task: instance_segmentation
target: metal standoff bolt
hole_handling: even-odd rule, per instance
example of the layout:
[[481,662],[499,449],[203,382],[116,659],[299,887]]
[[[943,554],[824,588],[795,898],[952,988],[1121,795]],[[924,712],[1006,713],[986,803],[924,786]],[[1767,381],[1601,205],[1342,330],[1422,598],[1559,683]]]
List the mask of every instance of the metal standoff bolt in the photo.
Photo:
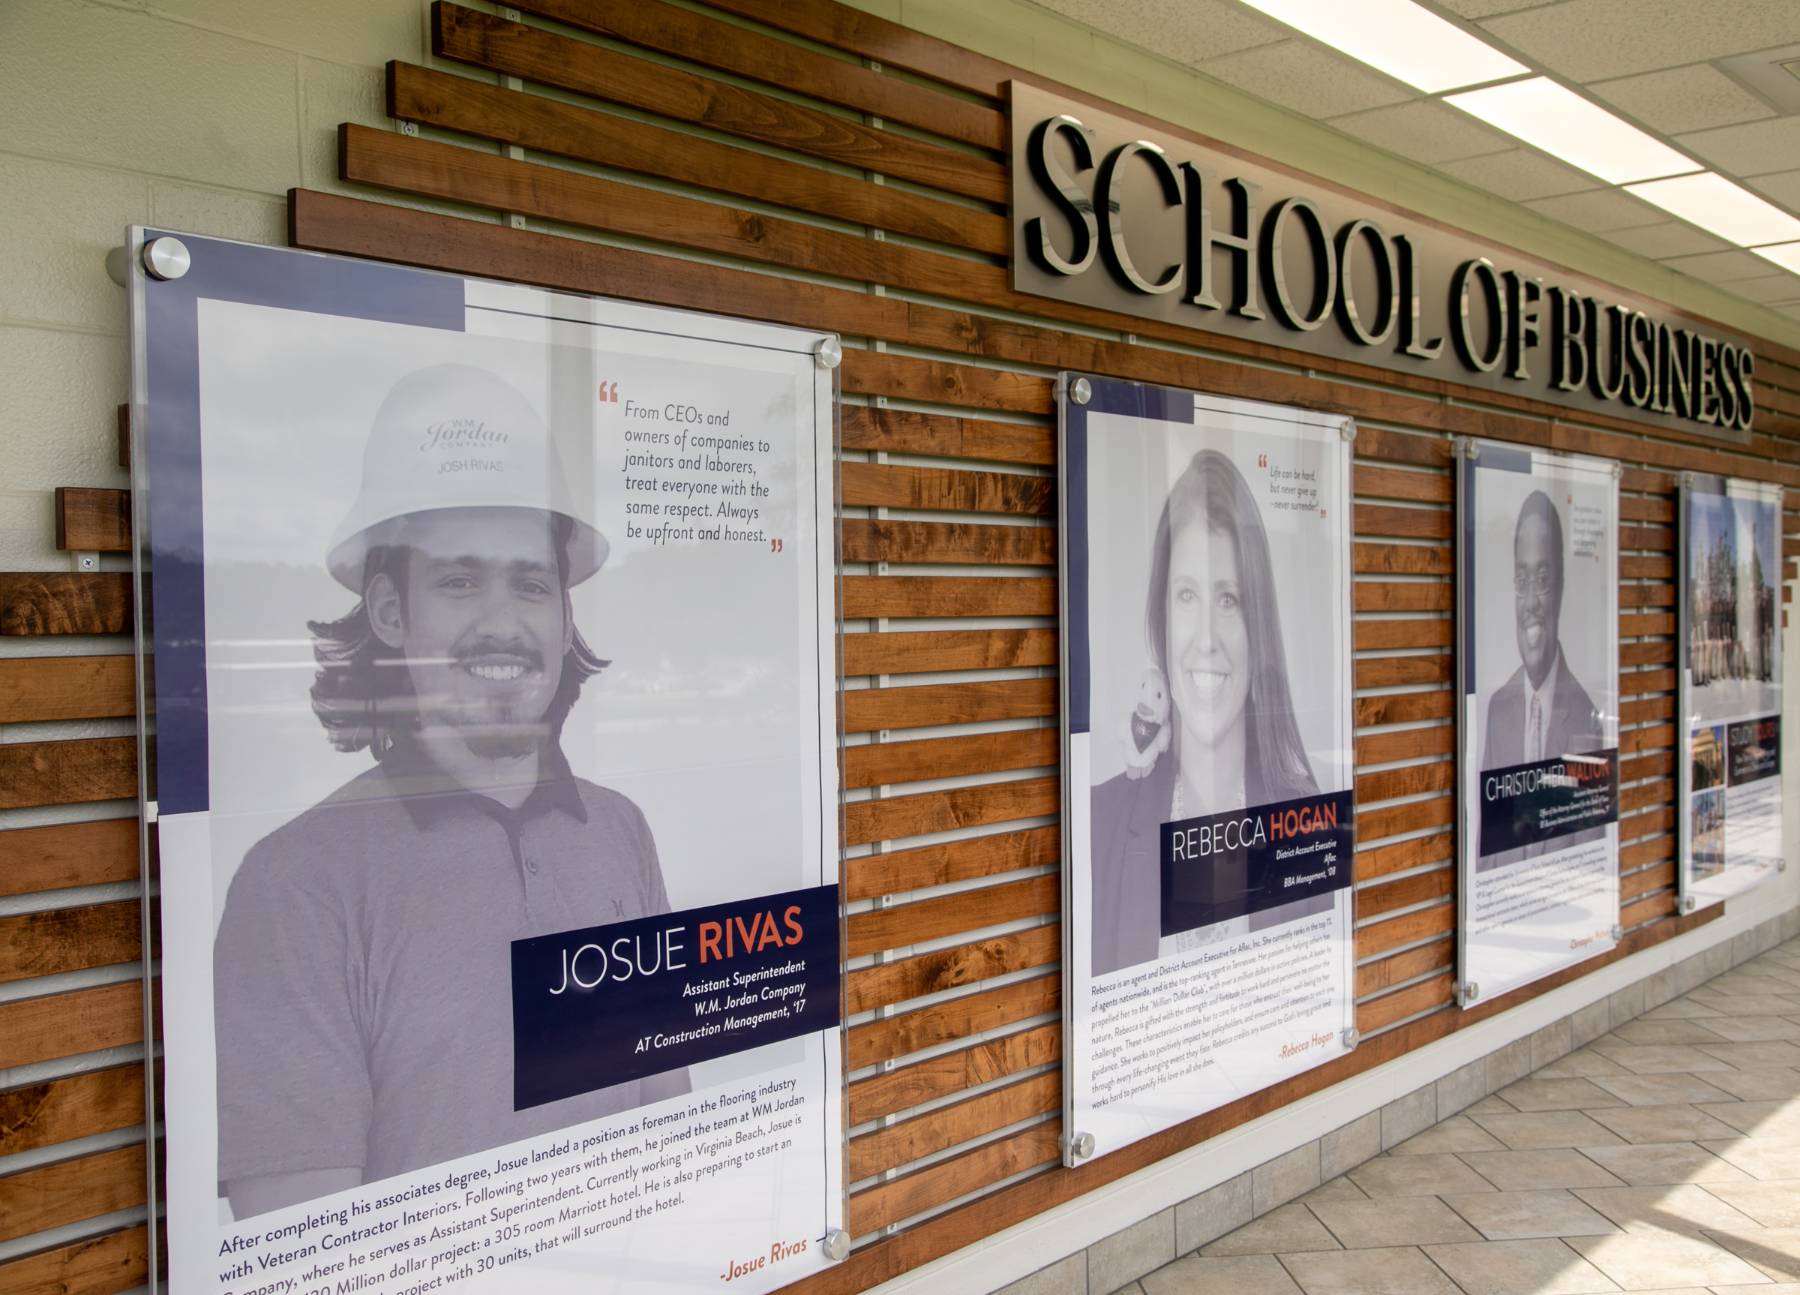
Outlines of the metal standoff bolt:
[[1342,1046],[1347,1050],[1353,1050],[1360,1044],[1360,1032],[1356,1027],[1352,1026],[1344,1029],[1341,1033]]
[[1625,931],[1622,925],[1616,924],[1610,928],[1610,935],[1613,941],[1617,942],[1623,939]]
[[1695,897],[1691,896],[1683,896],[1680,900],[1680,911],[1683,913],[1691,913],[1697,908],[1697,901]]
[[842,348],[837,336],[829,336],[820,341],[815,348],[815,356],[818,367],[827,370],[835,369],[840,365],[842,358]]
[[1460,1003],[1465,1006],[1478,1000],[1480,996],[1480,989],[1478,983],[1471,981],[1458,985],[1458,995]]
[[827,1231],[822,1239],[822,1250],[826,1258],[834,1262],[840,1262],[849,1256],[851,1248],[851,1238],[848,1232],[840,1228],[835,1228]]
[[1345,424],[1340,430],[1341,439],[1346,443],[1354,443],[1357,438],[1357,428],[1354,422],[1350,421]]
[[152,240],[143,247],[142,258],[145,269],[154,278],[167,281],[182,278],[191,269],[191,256],[188,249],[180,239],[170,236],[164,236]]
[[1091,1133],[1077,1132],[1063,1136],[1064,1148],[1071,1158],[1078,1160],[1084,1160],[1092,1157],[1095,1150],[1095,1140]]
[[1084,406],[1090,402],[1092,395],[1092,387],[1090,381],[1085,377],[1076,377],[1069,387],[1069,398],[1074,404]]
[[1479,457],[1479,445],[1474,439],[1469,439],[1464,441],[1464,453],[1467,458],[1471,460],[1477,460]]
[[1621,479],[1623,474],[1624,469],[1622,463],[1614,462],[1611,466],[1611,475],[1616,479]]

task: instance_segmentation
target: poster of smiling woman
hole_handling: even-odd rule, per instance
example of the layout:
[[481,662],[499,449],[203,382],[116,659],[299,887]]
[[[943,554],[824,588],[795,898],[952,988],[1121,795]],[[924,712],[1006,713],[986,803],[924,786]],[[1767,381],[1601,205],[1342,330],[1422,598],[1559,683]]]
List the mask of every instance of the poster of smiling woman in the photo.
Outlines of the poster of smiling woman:
[[163,953],[170,1286],[179,1292],[772,1290],[831,1265],[843,1216],[832,483],[833,381],[819,335],[183,235],[190,268],[177,277],[133,276],[135,485],[144,679],[152,680]]
[[1060,399],[1065,880],[1065,1157],[1071,1164],[1118,1148],[1336,1057],[1354,1045],[1351,938],[1354,831],[1351,597],[1351,419],[1140,384],[1066,374]]
[[1619,937],[1618,469],[1604,460],[1472,440],[1459,443],[1457,570],[1461,717],[1459,1000],[1463,1006],[1498,995],[1613,948]]

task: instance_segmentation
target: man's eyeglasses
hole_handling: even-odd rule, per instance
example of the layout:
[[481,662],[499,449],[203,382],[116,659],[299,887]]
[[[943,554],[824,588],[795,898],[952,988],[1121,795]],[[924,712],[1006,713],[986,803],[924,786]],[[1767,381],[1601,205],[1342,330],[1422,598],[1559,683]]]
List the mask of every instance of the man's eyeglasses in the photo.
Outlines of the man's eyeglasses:
[[1541,568],[1535,572],[1515,571],[1513,583],[1516,595],[1521,597],[1531,594],[1542,597],[1550,593],[1555,586],[1555,574],[1547,568]]

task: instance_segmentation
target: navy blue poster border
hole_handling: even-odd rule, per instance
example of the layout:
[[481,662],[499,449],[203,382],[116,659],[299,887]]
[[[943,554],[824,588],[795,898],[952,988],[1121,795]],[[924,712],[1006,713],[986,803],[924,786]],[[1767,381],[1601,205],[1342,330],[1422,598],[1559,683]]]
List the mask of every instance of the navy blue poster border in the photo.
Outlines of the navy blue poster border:
[[[1091,674],[1088,591],[1090,565],[1088,519],[1088,417],[1096,412],[1192,426],[1196,418],[1193,391],[1077,374],[1065,374],[1062,408],[1064,494],[1064,585],[1068,694],[1068,731],[1072,735],[1090,732]],[[1080,379],[1091,386],[1087,403],[1078,405],[1066,392]]]
[[[155,658],[156,756],[159,812],[202,812],[210,807],[204,584],[204,534],[197,305],[203,300],[259,305],[318,315],[464,331],[464,280],[459,276],[180,234],[191,255],[191,269],[180,279],[142,278],[141,348],[145,389],[134,393],[137,452],[133,474],[145,490],[151,567],[143,597],[146,641]],[[145,243],[164,232],[145,229]]]

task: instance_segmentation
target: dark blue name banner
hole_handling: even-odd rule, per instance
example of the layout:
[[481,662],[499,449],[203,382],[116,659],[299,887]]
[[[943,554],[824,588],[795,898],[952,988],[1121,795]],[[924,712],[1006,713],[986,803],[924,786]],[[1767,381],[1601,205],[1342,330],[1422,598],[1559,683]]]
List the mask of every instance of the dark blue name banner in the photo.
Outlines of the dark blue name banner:
[[514,1049],[514,1108],[520,1110],[839,1025],[840,1021],[839,889],[823,886],[511,942]]
[[1574,756],[1563,756],[1531,763],[1480,772],[1480,857],[1486,857],[1542,844],[1601,828],[1618,819],[1618,751],[1613,748]]
[[1780,775],[1780,722],[1778,717],[1767,717],[1730,724],[1728,733],[1729,769],[1729,785],[1736,786]]
[[1354,833],[1354,795],[1347,791],[1307,797],[1233,812],[1161,824],[1160,832],[1161,884],[1161,934],[1168,936],[1343,888],[1351,883]]

